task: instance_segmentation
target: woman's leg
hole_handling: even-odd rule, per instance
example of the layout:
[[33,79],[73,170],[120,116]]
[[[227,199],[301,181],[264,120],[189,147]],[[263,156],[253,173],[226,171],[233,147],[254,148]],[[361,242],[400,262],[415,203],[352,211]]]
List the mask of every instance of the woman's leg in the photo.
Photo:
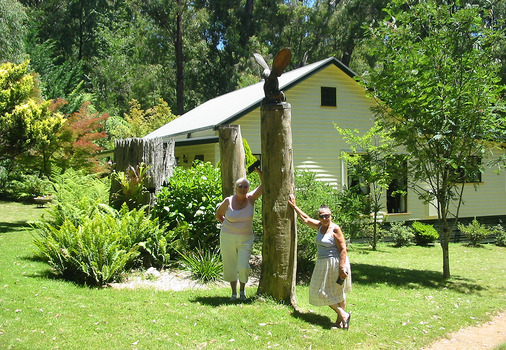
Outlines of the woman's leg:
[[247,283],[249,276],[250,268],[249,261],[251,254],[253,243],[254,238],[249,236],[244,237],[245,240],[238,244],[238,251],[237,266],[239,278],[239,281],[243,287]]
[[339,328],[345,325],[349,319],[350,314],[345,311],[340,305],[342,302],[341,303],[330,305],[328,306],[330,307],[335,311],[337,315],[336,324]]
[[225,281],[229,281],[231,284],[237,281],[237,267],[238,259],[237,252],[234,235],[220,233],[220,250],[222,259],[223,267],[223,277]]
[[231,281],[230,284],[232,292],[232,296],[237,296],[237,280],[235,281]]
[[250,268],[249,261],[251,254],[253,243],[254,238],[249,236],[245,236],[246,240],[239,244],[238,249],[238,271],[240,286],[240,300],[246,300],[245,287],[249,277]]

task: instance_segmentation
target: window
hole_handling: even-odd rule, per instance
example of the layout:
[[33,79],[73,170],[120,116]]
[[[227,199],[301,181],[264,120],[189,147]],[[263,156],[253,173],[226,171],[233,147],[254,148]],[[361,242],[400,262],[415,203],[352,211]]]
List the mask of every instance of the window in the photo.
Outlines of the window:
[[[355,171],[353,167],[349,162],[348,165],[348,170],[347,168],[348,177],[347,179],[348,187],[352,192],[361,195],[368,195],[370,192],[370,187],[369,185],[362,176],[358,175]],[[360,156],[367,158],[367,156],[363,155]]]
[[337,106],[336,93],[336,88],[334,87],[321,87],[321,106],[330,106],[335,107]]
[[387,213],[406,213],[407,211],[407,161],[402,161],[397,163],[399,171],[397,176],[390,184],[387,190]]
[[[407,213],[407,185],[408,181],[407,176],[408,172],[407,167],[407,162],[399,156],[394,159],[389,167],[390,170],[397,175],[391,182],[386,190],[386,209],[388,213]],[[361,195],[367,195],[371,193],[371,187],[360,174],[356,172],[356,171],[369,162],[369,158],[366,154],[361,154],[362,159],[361,164],[357,170],[354,169],[352,165],[348,163],[347,180],[348,188],[354,193]],[[384,196],[381,200],[385,200]]]
[[195,155],[194,161],[195,160],[199,160],[203,162],[204,160],[204,156],[203,154],[201,155]]

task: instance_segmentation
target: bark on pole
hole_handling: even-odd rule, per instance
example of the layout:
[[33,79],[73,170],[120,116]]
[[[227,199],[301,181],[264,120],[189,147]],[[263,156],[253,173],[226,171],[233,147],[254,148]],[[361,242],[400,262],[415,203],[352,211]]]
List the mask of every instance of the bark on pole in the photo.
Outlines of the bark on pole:
[[279,301],[289,303],[296,307],[296,296],[295,292],[296,280],[296,250],[297,246],[296,223],[293,209],[287,203],[289,194],[294,193],[294,177],[291,120],[291,106],[288,102],[273,104],[261,106],[261,147],[263,180],[262,213],[264,235],[262,253],[262,265],[258,293],[268,295]]
[[219,135],[220,157],[221,166],[222,188],[223,199],[233,194],[236,180],[243,177],[246,177],[245,158],[245,153],[242,141],[241,131],[239,125],[227,125],[219,127]]
[[[115,165],[114,168],[116,172],[127,172],[129,167],[137,168],[142,162],[149,167],[147,172],[148,176],[144,184],[148,192],[145,196],[144,200],[144,204],[153,204],[155,194],[160,190],[168,178],[170,178],[176,165],[176,160],[174,156],[174,152],[175,142],[173,138],[166,142],[159,138],[153,139],[131,138],[115,140],[114,161]],[[111,203],[114,196],[121,189],[121,185],[116,181],[112,179],[110,193]]]

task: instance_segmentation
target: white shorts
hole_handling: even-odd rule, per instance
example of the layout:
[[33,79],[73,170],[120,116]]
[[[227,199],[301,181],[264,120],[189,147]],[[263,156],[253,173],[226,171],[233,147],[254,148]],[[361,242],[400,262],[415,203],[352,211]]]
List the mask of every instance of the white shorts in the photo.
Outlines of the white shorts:
[[223,265],[223,277],[225,281],[231,282],[239,280],[242,283],[246,283],[248,280],[250,268],[249,261],[253,245],[254,235],[242,235],[220,232],[220,247]]

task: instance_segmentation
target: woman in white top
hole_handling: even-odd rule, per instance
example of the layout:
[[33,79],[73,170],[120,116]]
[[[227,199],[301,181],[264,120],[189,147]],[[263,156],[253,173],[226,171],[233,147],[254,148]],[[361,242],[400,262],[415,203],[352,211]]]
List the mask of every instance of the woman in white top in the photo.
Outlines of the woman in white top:
[[304,223],[308,226],[318,231],[317,235],[315,239],[318,249],[316,262],[310,282],[309,299],[310,304],[318,306],[328,305],[337,313],[337,320],[333,325],[338,328],[348,329],[351,317],[351,313],[345,312],[346,300],[346,292],[351,291],[351,270],[349,260],[347,254],[346,242],[340,226],[332,222],[332,217],[330,209],[324,205],[319,208],[318,213],[319,220],[312,219],[297,206],[293,195],[290,195],[288,203],[292,206]]
[[260,178],[260,185],[249,193],[250,182],[245,178],[241,178],[236,181],[235,188],[235,194],[224,199],[217,209],[216,217],[222,224],[220,232],[220,247],[223,264],[223,275],[225,281],[229,281],[232,291],[232,295],[231,300],[237,300],[237,281],[239,278],[240,286],[240,300],[246,300],[245,290],[245,286],[248,280],[250,267],[249,260],[251,254],[254,238],[252,224],[253,226],[254,203],[262,195],[262,173],[257,167],[254,172],[257,172]]

